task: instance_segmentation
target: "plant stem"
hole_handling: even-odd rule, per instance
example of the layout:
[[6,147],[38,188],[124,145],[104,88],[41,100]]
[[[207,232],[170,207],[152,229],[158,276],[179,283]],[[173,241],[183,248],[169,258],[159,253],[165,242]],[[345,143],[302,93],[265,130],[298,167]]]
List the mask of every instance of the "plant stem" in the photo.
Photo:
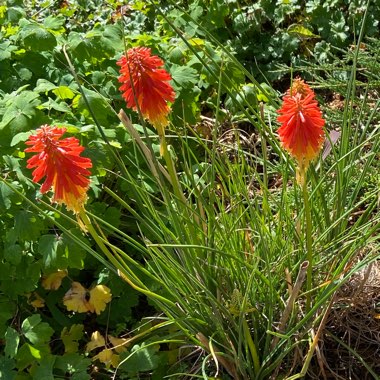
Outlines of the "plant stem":
[[165,135],[164,133],[160,134],[159,132],[160,140],[160,152],[164,159],[166,163],[168,172],[170,177],[172,186],[173,186],[173,190],[177,198],[183,202],[185,204],[186,204],[186,200],[181,189],[181,188],[177,175],[170,153],[167,146]]
[[306,254],[307,260],[309,264],[307,268],[306,284],[307,290],[306,309],[306,313],[310,310],[311,306],[311,291],[312,285],[313,263],[312,240],[312,224],[311,211],[309,201],[309,196],[307,186],[306,173],[306,169],[303,165],[300,169],[299,178],[300,176],[300,183],[302,187],[305,215],[305,228],[306,250]]
[[126,274],[123,265],[113,254],[107,247],[103,240],[99,235],[92,225],[92,223],[86,212],[83,207],[78,214],[79,224],[83,224],[84,229],[93,237],[98,246],[108,259],[115,267],[121,275],[119,276],[133,288],[137,291],[142,293],[151,298],[156,299],[162,302],[171,306],[175,306],[175,304],[169,300],[157,294],[135,284]]

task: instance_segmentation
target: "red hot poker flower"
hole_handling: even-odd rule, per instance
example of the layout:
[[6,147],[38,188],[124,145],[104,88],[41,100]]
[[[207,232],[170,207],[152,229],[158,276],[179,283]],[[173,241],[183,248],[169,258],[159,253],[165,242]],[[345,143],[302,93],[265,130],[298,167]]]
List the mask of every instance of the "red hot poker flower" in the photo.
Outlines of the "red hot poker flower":
[[283,99],[283,105],[278,111],[279,115],[277,119],[282,125],[278,130],[279,137],[283,146],[298,162],[306,170],[310,161],[317,157],[324,140],[324,134],[323,127],[325,123],[320,110],[313,91],[303,80],[298,78],[293,81],[292,87],[287,92]]
[[172,79],[170,74],[163,68],[164,62],[158,57],[151,54],[151,49],[144,47],[135,47],[128,50],[126,54],[116,63],[121,67],[119,81],[122,85],[120,88],[123,97],[127,103],[127,107],[136,110],[140,110],[144,118],[148,119],[150,123],[156,127],[162,136],[164,128],[168,123],[167,116],[170,111],[167,102],[173,102],[175,98],[175,94],[173,88],[168,82]]
[[32,157],[27,162],[27,169],[37,168],[32,173],[34,182],[39,182],[42,178],[46,178],[40,189],[41,193],[45,193],[51,188],[53,188],[54,194],[52,201],[59,203],[64,203],[68,209],[78,213],[87,199],[87,192],[90,181],[87,177],[91,172],[87,169],[92,167],[91,159],[80,156],[84,149],[79,143],[78,139],[72,137],[60,139],[67,129],[48,125],[44,125],[36,130],[36,134],[30,136],[28,141],[26,141],[26,145],[31,146],[24,151],[38,153]]

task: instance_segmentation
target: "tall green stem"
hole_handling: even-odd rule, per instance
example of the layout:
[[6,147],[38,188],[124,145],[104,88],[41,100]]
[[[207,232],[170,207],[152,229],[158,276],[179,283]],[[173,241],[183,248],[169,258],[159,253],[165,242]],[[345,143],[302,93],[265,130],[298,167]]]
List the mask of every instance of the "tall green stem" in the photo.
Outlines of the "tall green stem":
[[163,133],[160,137],[160,148],[161,154],[163,157],[166,163],[168,172],[170,177],[173,190],[177,198],[183,202],[185,204],[186,204],[186,200],[183,194],[177,175],[172,159],[168,150],[165,134]]
[[306,172],[305,166],[300,169],[300,176],[303,196],[305,215],[305,229],[306,249],[307,259],[309,263],[307,270],[306,287],[307,285],[306,313],[310,310],[311,306],[311,293],[312,285],[313,263],[312,240],[312,224],[311,211],[309,201],[309,196],[307,187]]

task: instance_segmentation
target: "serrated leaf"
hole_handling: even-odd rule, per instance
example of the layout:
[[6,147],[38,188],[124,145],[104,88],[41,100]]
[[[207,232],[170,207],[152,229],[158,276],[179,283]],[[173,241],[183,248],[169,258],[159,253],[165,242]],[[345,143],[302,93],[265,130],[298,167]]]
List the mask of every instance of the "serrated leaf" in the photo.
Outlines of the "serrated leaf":
[[38,244],[38,252],[42,254],[42,259],[44,263],[45,267],[49,268],[52,267],[58,267],[60,263],[57,262],[57,256],[58,244],[62,244],[62,243],[58,236],[54,235],[44,235],[39,238]]
[[22,39],[25,46],[31,50],[35,52],[46,51],[51,51],[56,46],[57,42],[55,36],[49,31],[37,24],[30,23],[30,24],[23,27],[20,33]]
[[87,372],[86,374],[87,369],[91,364],[91,360],[87,358],[82,355],[75,353],[71,354],[67,354],[63,355],[57,357],[55,365],[56,367],[66,373],[66,372],[72,375],[71,379],[77,379],[77,380],[81,379],[86,380],[91,378],[87,376]]
[[96,314],[100,314],[106,308],[106,304],[110,302],[112,298],[112,296],[109,288],[103,285],[97,285],[89,291],[81,285],[81,284],[77,282],[73,282],[71,288],[66,293],[62,301],[69,311],[73,311],[81,313],[84,312],[95,312]]
[[21,261],[22,257],[22,249],[20,245],[18,244],[7,244],[7,242],[4,246],[4,259],[8,262],[12,264],[17,266]]
[[45,79],[38,79],[37,84],[37,85],[34,90],[34,92],[42,92],[46,93],[56,88],[57,88],[57,86],[49,81]]
[[55,30],[62,30],[64,25],[65,25],[66,20],[64,16],[57,14],[59,15],[54,14],[56,15],[51,15],[45,18],[43,22],[44,27],[48,29]]
[[91,307],[88,301],[89,297],[87,289],[82,286],[79,282],[73,282],[71,287],[66,293],[63,299],[63,303],[66,307],[68,311],[72,311],[82,313],[86,312],[91,311]]
[[63,102],[59,103],[49,97],[49,99],[48,101],[43,103],[37,108],[42,109],[52,110],[53,109],[59,112],[68,113],[72,112],[71,111],[71,110],[67,105],[67,104]]
[[[116,121],[115,113],[114,112],[104,97],[98,93],[92,90],[84,89],[84,96],[86,97],[88,104],[99,123],[106,126],[112,121]],[[83,98],[83,96],[80,96],[78,104],[78,110],[86,117],[92,119],[92,115],[89,110],[87,104]]]
[[45,307],[45,300],[36,292],[32,292],[28,297],[28,303],[36,309]]
[[34,213],[22,210],[15,215],[14,230],[19,240],[27,241],[35,240],[39,237],[40,233],[45,227],[42,221],[39,216]]
[[11,57],[11,53],[16,50],[17,50],[17,46],[12,45],[10,41],[5,41],[2,43],[0,43],[0,61],[7,59],[8,59]]
[[313,32],[302,25],[297,24],[293,24],[288,27],[287,32],[290,34],[295,34],[301,37],[308,38],[316,38],[320,37],[320,36],[313,33]]
[[42,356],[40,350],[34,347],[30,344],[28,343],[24,343],[20,348],[17,353],[16,357],[17,365],[18,370],[21,371],[25,368],[31,366],[29,365],[35,364],[36,360],[40,360]]
[[72,99],[74,98],[75,94],[70,87],[66,86],[59,86],[52,91],[57,97],[63,100],[66,99]]
[[29,131],[27,132],[22,132],[17,134],[13,137],[11,141],[10,146],[12,146],[12,147],[18,144],[18,143],[27,141],[32,133],[33,132]]
[[[14,358],[15,357],[17,352],[20,339],[20,337],[17,331],[10,327],[8,327],[6,332],[5,335],[5,348],[4,352],[6,356],[10,358]],[[1,373],[0,375],[0,380],[1,378]]]
[[53,370],[56,358],[56,356],[50,355],[44,355],[35,370],[33,374],[33,380],[55,380],[55,378],[53,374]]
[[120,361],[119,355],[115,354],[112,349],[110,349],[106,348],[93,357],[93,360],[98,360],[105,365],[105,366],[108,370],[112,365],[113,369],[117,367]]
[[6,357],[1,355],[0,358],[0,380],[15,380],[17,373],[14,369],[15,367],[15,361]]
[[47,322],[41,322],[41,318],[39,314],[34,314],[23,321],[21,328],[24,335],[32,344],[36,345],[40,345],[49,342],[52,335],[54,331]]
[[106,346],[105,345],[105,339],[102,334],[98,331],[96,331],[92,333],[90,342],[86,344],[86,352],[89,352],[97,348]]
[[186,66],[172,65],[170,72],[171,73],[174,84],[174,86],[177,91],[181,91],[181,89],[193,87],[198,81],[199,76],[197,72],[194,68]]
[[12,204],[13,192],[5,183],[1,182],[0,185],[0,210],[4,211],[9,209],[10,208]]
[[58,270],[58,271],[51,273],[48,275],[43,276],[41,283],[42,287],[47,290],[56,290],[61,286],[62,280],[63,278],[67,276],[68,273],[67,270]]
[[8,146],[16,134],[30,130],[32,126],[39,122],[37,120],[43,120],[44,116],[37,108],[40,103],[39,94],[31,91],[23,91],[19,94],[14,94],[16,93],[9,94],[4,98],[5,102],[5,111],[2,119],[0,122],[0,130],[2,138],[0,142],[0,145]]
[[64,344],[65,348],[65,353],[74,353],[78,351],[79,343],[77,342],[83,338],[83,334],[84,326],[81,324],[75,324],[70,327],[70,331],[65,326],[61,333],[61,338]]

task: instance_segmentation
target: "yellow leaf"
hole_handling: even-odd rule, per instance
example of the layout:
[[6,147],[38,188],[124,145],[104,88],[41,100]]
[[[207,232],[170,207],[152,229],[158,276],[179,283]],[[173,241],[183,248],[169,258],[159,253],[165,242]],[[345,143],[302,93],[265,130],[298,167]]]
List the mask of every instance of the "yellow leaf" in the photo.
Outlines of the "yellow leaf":
[[108,339],[111,343],[116,352],[119,353],[126,351],[126,347],[130,344],[130,340],[128,339],[122,338],[118,338],[111,335],[107,335]]
[[80,312],[78,313],[92,311],[92,309],[88,302],[89,298],[89,293],[81,284],[77,282],[73,282],[71,287],[66,293],[63,299],[63,302],[66,307],[68,311]]
[[91,340],[86,346],[86,352],[89,352],[96,348],[97,348],[105,346],[105,339],[102,334],[98,331],[96,331],[92,333]]
[[93,309],[98,315],[106,308],[106,304],[110,302],[112,298],[112,295],[109,288],[103,285],[98,285],[91,289],[90,292],[90,297],[89,302],[91,305]]
[[43,298],[38,294],[35,292],[33,292],[30,296],[28,300],[28,303],[33,306],[33,307],[37,309],[38,308],[42,308],[45,306],[45,302]]
[[79,345],[79,340],[82,339],[83,335],[84,325],[82,324],[72,324],[69,330],[66,326],[65,326],[61,332],[61,338],[64,344],[65,348],[65,353],[74,353],[78,351]]
[[50,274],[46,276],[43,276],[42,281],[41,283],[44,288],[48,290],[56,290],[61,286],[62,280],[63,278],[67,276],[67,270],[57,270],[59,271]]
[[70,290],[64,295],[63,302],[69,311],[82,312],[90,312],[98,314],[98,315],[106,308],[106,304],[110,302],[112,298],[112,295],[109,288],[103,285],[98,285],[90,290],[88,290],[81,285],[81,284],[77,282],[73,282]]
[[106,368],[109,369],[111,365],[115,368],[118,366],[119,362],[119,355],[113,353],[112,349],[104,349],[104,350],[100,352],[95,356],[94,355],[93,360],[98,360],[106,365]]

